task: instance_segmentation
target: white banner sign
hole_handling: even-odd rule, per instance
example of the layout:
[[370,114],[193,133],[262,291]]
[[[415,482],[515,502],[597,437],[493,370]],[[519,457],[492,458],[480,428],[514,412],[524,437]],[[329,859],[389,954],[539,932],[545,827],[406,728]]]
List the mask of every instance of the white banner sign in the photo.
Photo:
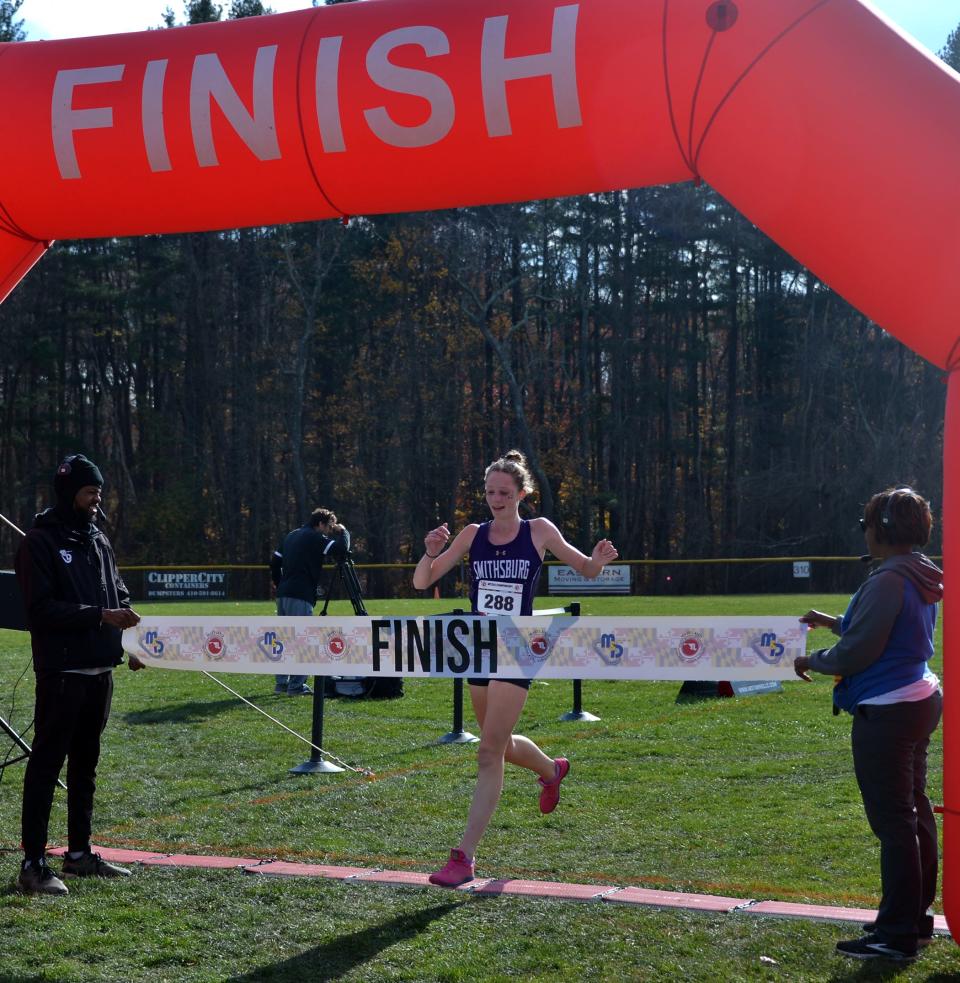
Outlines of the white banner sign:
[[489,617],[466,615],[418,618],[232,617],[153,617],[122,633],[124,649],[149,665],[164,668],[238,673],[367,676],[687,680],[769,680],[794,678],[793,659],[805,652],[806,628],[792,617],[637,618],[611,617]]
[[567,565],[551,565],[547,567],[548,575],[548,589],[550,594],[629,594],[631,589],[631,579],[630,566],[625,564],[606,565],[595,579],[587,578]]

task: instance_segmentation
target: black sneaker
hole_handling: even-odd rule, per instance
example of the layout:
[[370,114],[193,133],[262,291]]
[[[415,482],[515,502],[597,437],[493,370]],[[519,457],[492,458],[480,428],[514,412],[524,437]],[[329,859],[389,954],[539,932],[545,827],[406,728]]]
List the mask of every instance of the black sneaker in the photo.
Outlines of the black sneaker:
[[912,961],[918,956],[916,947],[910,949],[885,940],[874,934],[868,934],[859,939],[839,942],[836,947],[837,951],[841,954],[852,958],[863,959],[885,958],[893,961]]
[[66,895],[70,892],[64,883],[46,863],[45,858],[42,858],[38,861],[23,861],[19,875],[16,883],[17,889],[23,893],[34,894]]
[[[933,917],[928,915],[921,919],[917,944],[918,946],[923,947],[930,945],[933,941],[934,937],[934,921]],[[876,921],[862,924],[862,929],[865,933],[872,934],[876,931]]]
[[130,876],[131,871],[127,869],[103,860],[99,853],[86,852],[78,858],[72,860],[66,854],[63,859],[62,871],[65,877],[87,877],[92,876],[108,878]]

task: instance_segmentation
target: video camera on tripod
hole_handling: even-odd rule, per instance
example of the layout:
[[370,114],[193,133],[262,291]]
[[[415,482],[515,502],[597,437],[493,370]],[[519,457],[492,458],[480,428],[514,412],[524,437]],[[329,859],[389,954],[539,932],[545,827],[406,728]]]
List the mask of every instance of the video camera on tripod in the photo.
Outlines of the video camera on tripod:
[[340,525],[339,528],[331,534],[327,533],[322,534],[325,541],[323,552],[325,557],[338,563],[347,562],[351,557],[351,536],[349,530]]
[[363,603],[362,590],[353,564],[350,533],[345,527],[339,526],[332,534],[324,533],[325,544],[323,551],[324,558],[336,562],[336,568],[331,574],[324,597],[324,603],[320,615],[325,616],[336,585],[338,581],[344,588],[346,595],[351,602],[355,615],[366,616],[367,612]]

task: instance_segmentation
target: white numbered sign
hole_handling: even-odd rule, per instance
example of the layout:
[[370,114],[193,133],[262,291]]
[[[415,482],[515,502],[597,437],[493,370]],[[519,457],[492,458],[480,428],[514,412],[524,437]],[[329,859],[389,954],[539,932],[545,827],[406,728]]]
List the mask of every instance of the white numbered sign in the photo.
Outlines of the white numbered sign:
[[478,585],[477,608],[480,613],[490,616],[503,615],[520,615],[523,590],[523,584],[517,583],[481,580]]

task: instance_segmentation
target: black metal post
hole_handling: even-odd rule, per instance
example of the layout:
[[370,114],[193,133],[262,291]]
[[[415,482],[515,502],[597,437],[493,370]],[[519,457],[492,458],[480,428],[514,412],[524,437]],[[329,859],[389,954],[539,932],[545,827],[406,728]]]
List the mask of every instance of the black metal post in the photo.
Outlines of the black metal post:
[[[311,741],[316,747],[312,748],[310,760],[290,769],[291,774],[310,774],[343,772],[343,768],[325,760],[317,749],[323,746],[323,729],[326,677],[322,676],[314,676],[312,729]],[[344,589],[351,603],[356,616],[368,616],[364,605],[361,586],[352,561],[352,553],[348,548],[336,559],[336,568],[331,574],[320,616],[326,616],[329,604],[333,596],[335,584],[339,582]]]
[[437,744],[456,744],[473,743],[479,741],[478,737],[464,730],[463,725],[463,679],[458,677],[453,680],[453,729],[439,738]]
[[562,715],[559,719],[565,722],[570,722],[574,721],[587,722],[599,721],[601,718],[582,709],[582,681],[579,679],[573,679],[573,706],[572,710]]
[[[573,682],[573,707],[571,711],[562,715],[559,719],[566,722],[578,721],[583,722],[600,721],[599,717],[583,710],[582,705],[582,680],[576,678]],[[573,617],[579,617],[581,612],[580,602],[574,601],[564,609]]]
[[573,714],[579,714],[582,712],[582,680],[576,678],[573,682]]
[[[463,729],[463,707],[464,687],[462,677],[458,677],[453,680],[453,725],[452,730],[438,739],[437,744],[461,744],[478,742],[479,738]],[[457,609],[450,613],[454,615],[464,615],[463,609]]]
[[325,676],[314,676],[314,682],[312,728],[311,741],[315,746],[311,751],[311,756],[309,760],[290,769],[291,774],[322,774],[342,772],[344,769],[324,759],[318,749],[323,747],[323,729],[325,690]]

